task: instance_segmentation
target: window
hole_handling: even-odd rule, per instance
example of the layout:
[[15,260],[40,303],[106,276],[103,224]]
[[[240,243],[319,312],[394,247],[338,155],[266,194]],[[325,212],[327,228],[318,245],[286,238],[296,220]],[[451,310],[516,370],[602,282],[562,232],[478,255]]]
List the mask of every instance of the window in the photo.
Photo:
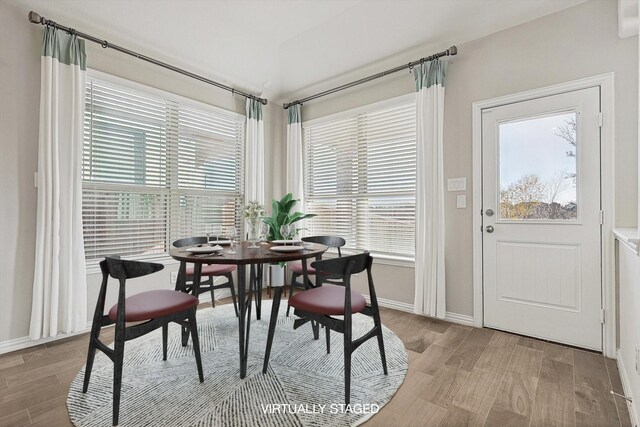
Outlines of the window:
[[91,74],[87,81],[83,155],[83,219],[86,260],[98,259],[110,254],[137,256],[164,254],[174,239],[203,234],[220,225],[241,225],[239,212],[243,203],[244,153],[244,116],[146,87],[107,77],[95,77]]
[[305,212],[318,215],[307,221],[308,235],[337,235],[346,238],[348,249],[367,250],[380,254],[413,258],[415,253],[416,134],[415,99],[413,94],[352,111],[304,123],[303,128],[305,151]]
[[577,146],[577,124],[578,116],[575,111],[523,118],[499,124],[499,174],[500,202],[499,219],[510,221],[569,221],[578,219],[577,176],[578,153]]

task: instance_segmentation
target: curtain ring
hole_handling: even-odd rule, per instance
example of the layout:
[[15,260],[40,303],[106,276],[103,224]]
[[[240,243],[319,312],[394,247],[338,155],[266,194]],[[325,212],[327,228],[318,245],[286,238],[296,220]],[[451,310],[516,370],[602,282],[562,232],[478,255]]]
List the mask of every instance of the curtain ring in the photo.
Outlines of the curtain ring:
[[69,35],[74,36],[76,35],[76,30],[72,28],[69,28],[67,32],[68,32]]
[[109,45],[108,41],[104,40],[101,44],[102,48],[108,48],[109,46]]

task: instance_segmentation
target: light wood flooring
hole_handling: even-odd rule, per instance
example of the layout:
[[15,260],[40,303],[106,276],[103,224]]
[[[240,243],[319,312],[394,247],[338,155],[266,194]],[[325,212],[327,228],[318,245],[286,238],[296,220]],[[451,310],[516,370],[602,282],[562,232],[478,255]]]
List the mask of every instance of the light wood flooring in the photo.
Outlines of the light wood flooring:
[[[402,339],[409,355],[409,371],[403,384],[390,402],[364,425],[368,427],[433,426],[615,426],[626,427],[632,425],[623,399],[610,397],[609,390],[623,393],[615,361],[598,354],[486,329],[477,329],[383,308],[382,321]],[[38,346],[0,356],[0,427],[37,425],[51,427],[71,425],[66,411],[66,397],[71,381],[86,362],[87,334]],[[113,341],[113,328],[106,328],[103,338],[107,343]]]

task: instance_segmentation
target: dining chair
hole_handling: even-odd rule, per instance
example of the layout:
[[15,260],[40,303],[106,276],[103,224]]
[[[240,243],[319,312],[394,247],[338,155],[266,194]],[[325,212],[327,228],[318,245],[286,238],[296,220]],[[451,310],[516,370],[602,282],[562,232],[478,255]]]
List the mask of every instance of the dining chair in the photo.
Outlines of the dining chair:
[[[198,293],[209,291],[211,295],[212,306],[215,307],[215,298],[214,291],[217,289],[229,288],[231,293],[232,298],[236,315],[238,317],[238,310],[233,277],[233,273],[238,268],[234,265],[228,264],[211,264],[202,266],[201,273],[201,277],[207,277],[207,280],[200,283],[198,287]],[[194,246],[208,243],[208,237],[190,237],[177,240],[173,242],[173,246],[178,248]],[[186,281],[193,281],[194,268],[189,266],[186,270]],[[226,277],[227,281],[218,285],[214,285],[215,277]],[[190,291],[189,287],[184,291]]]
[[[342,278],[340,284],[328,284],[303,291],[290,298],[289,302],[294,309],[294,314],[299,317],[294,321],[294,330],[310,321],[314,321],[325,327],[326,333],[326,351],[330,354],[330,329],[343,334],[344,344],[344,366],[345,404],[350,404],[351,366],[352,354],[356,349],[370,338],[377,337],[384,375],[388,374],[379,309],[371,271],[372,263],[372,257],[366,252],[361,254],[313,262],[311,266],[316,270],[318,276],[323,275]],[[352,318],[357,312],[373,318],[374,327],[359,338],[354,340],[352,334]],[[364,297],[351,289],[350,277],[365,270],[367,271],[370,305],[367,305]],[[274,332],[270,326],[262,373],[266,373]]]
[[[189,329],[191,333],[200,383],[204,382],[196,318],[198,300],[195,296],[173,290],[160,290],[146,291],[126,298],[126,280],[146,276],[161,270],[165,267],[160,264],[127,260],[114,256],[99,262],[103,277],[96,306],[90,335],[89,346],[83,384],[83,393],[87,393],[96,351],[100,350],[114,362],[113,395],[113,412],[112,417],[113,425],[118,425],[123,371],[124,347],[125,342],[139,337],[162,327],[163,360],[167,361],[168,323],[174,322]],[[105,316],[104,309],[109,276],[119,281],[118,301]],[[115,323],[115,333],[114,348],[110,348],[99,339],[101,328]],[[137,322],[133,325],[126,326],[130,322]]]
[[[311,236],[300,239],[304,242],[316,243],[324,245],[328,247],[337,249],[338,255],[341,258],[341,249],[346,243],[345,239],[337,236]],[[299,261],[288,263],[287,266],[292,273],[291,277],[289,299],[293,296],[295,287],[306,289],[305,283],[298,282],[297,278],[303,275],[302,262],[308,262],[305,260],[303,261]],[[307,275],[311,275],[316,276],[316,286],[321,285],[317,281],[316,269],[311,266],[307,266]],[[290,305],[288,305],[286,315],[289,316],[290,310]],[[329,279],[329,277],[324,277],[325,279]]]

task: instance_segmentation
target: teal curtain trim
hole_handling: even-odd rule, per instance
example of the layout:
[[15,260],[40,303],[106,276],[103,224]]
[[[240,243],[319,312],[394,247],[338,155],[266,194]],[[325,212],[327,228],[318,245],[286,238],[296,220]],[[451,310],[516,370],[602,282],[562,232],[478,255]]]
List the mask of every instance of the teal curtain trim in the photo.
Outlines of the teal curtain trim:
[[442,62],[438,60],[429,61],[414,68],[414,75],[416,86],[416,90],[417,92],[424,88],[428,88],[434,85],[438,85],[445,86],[445,79],[448,62]]
[[52,27],[46,26],[43,32],[43,43],[41,52],[42,56],[48,56],[56,59],[61,63],[68,65],[79,65],[82,70],[86,70],[86,62],[85,41],[79,38],[75,35],[71,36]]
[[246,103],[246,111],[247,119],[254,119],[259,121],[263,121],[262,103],[259,101],[253,99],[247,98]]
[[291,106],[290,106],[287,111],[288,111],[288,124],[297,123],[301,123],[301,106],[300,104],[296,104]]

